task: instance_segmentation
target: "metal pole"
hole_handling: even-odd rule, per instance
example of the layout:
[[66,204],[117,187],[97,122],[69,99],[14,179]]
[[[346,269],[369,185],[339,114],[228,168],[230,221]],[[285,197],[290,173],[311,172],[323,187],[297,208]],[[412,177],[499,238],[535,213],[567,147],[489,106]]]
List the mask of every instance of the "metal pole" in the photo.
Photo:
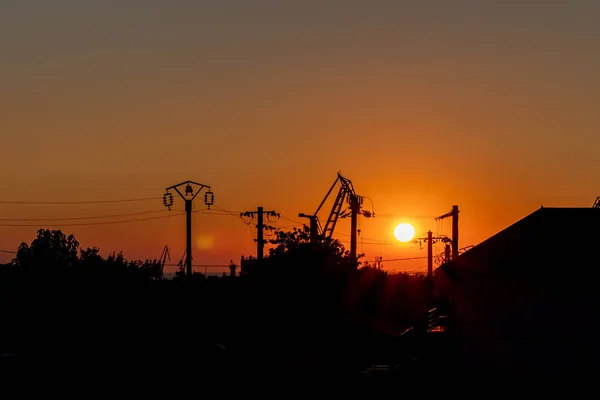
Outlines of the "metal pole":
[[186,223],[186,276],[192,276],[192,199],[185,199]]
[[263,237],[263,228],[264,230],[263,221],[263,207],[258,207],[258,213],[257,211],[258,216],[257,229],[257,258],[260,260],[264,259],[263,258],[263,250],[264,246]]
[[[186,259],[185,266],[185,273],[188,277],[192,275],[192,202],[201,191],[204,188],[208,189],[204,197],[204,202],[210,210],[210,206],[214,204],[214,194],[210,190],[210,186],[191,181],[189,180],[167,188],[166,189],[167,193],[164,194],[163,199],[163,204],[170,210],[173,205],[173,197],[169,190],[175,190],[179,196],[185,201],[186,223],[186,250],[185,255]],[[178,189],[185,184],[185,191],[183,193]],[[199,188],[194,192],[192,185],[199,186]]]
[[428,253],[427,275],[427,279],[432,277],[432,268],[433,264],[432,255],[432,247],[433,242],[432,237],[432,231],[428,231],[427,241],[428,241],[427,247]]
[[360,205],[357,199],[353,196],[351,199],[351,236],[350,251],[351,261],[356,263],[357,259],[357,219]]
[[458,207],[457,205],[454,205],[452,209],[452,260],[456,260],[458,256],[458,235],[459,237],[458,228],[458,216],[459,212]]

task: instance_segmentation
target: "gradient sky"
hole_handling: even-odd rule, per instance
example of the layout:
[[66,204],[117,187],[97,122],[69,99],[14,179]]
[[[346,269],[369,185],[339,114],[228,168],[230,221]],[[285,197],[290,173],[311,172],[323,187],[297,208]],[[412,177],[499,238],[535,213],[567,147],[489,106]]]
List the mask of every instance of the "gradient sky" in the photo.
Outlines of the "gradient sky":
[[[69,221],[10,221],[6,218],[54,218],[95,216],[164,210],[160,199],[166,187],[189,179],[212,186],[217,206],[237,213],[261,206],[281,212],[280,226],[294,226],[298,212],[314,213],[339,171],[353,182],[358,194],[372,198],[377,218],[359,220],[363,243],[358,246],[370,258],[391,259],[426,255],[425,249],[393,242],[393,226],[405,220],[414,224],[418,234],[450,234],[450,219],[441,225],[432,220],[457,204],[460,208],[460,247],[476,244],[542,206],[590,206],[600,193],[598,174],[600,71],[600,1],[443,1],[343,1],[173,0],[155,1],[7,0],[0,2],[0,133],[2,141],[1,201],[73,201],[157,197],[156,201],[83,205],[0,205],[0,223],[32,226],[0,226],[0,249],[15,250],[20,242],[33,240],[37,227],[57,227],[76,236],[83,247],[98,246],[104,255],[122,249],[127,258],[157,258],[165,245],[170,246],[174,263],[184,254],[185,221],[182,216],[109,225],[65,226],[70,223],[128,220],[151,216]],[[223,264],[255,253],[252,230],[234,215],[194,214],[194,263]],[[410,270],[425,267],[425,260],[383,263],[387,269]],[[343,219],[336,229],[338,239],[348,240],[349,222]],[[0,261],[8,261],[12,255],[3,253]]]

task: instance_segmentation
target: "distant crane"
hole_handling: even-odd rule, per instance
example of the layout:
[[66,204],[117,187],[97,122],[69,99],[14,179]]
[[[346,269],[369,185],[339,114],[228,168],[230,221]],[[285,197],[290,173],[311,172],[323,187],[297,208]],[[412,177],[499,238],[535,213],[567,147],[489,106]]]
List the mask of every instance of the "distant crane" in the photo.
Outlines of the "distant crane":
[[187,258],[187,252],[186,250],[177,264],[179,274],[184,275],[186,274]]
[[597,197],[592,207],[595,208],[600,208],[600,197]]
[[[332,237],[335,227],[339,218],[351,217],[351,232],[350,255],[352,260],[356,261],[357,257],[357,217],[360,214],[368,218],[374,216],[374,212],[366,210],[362,210],[363,197],[356,194],[352,182],[348,179],[344,177],[338,172],[337,178],[334,182],[316,211],[312,215],[300,213],[299,217],[305,217],[310,219],[310,234],[312,243],[322,240],[329,239]],[[340,187],[329,215],[327,221],[322,227],[317,215],[333,190],[338,183],[340,183]],[[345,200],[349,206],[349,211],[341,211]]]
[[166,263],[166,260],[169,259],[170,261],[170,256],[169,249],[167,245],[165,245],[162,251],[161,255],[159,259],[160,265],[160,272],[162,277],[164,272],[164,267]]

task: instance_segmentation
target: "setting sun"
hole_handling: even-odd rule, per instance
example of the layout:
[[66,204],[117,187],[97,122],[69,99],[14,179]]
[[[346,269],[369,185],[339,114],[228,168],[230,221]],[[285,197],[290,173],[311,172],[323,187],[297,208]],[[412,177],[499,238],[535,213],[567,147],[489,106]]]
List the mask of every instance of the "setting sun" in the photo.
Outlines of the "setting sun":
[[413,226],[411,224],[407,223],[400,223],[395,227],[394,231],[394,235],[397,240],[401,242],[407,242],[411,240],[412,240],[415,235],[415,230]]

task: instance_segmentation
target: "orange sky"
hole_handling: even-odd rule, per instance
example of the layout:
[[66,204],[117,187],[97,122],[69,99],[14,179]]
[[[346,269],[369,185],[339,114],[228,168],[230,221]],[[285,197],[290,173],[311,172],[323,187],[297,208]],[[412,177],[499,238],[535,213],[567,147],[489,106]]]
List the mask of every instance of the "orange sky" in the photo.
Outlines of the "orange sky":
[[[440,227],[431,217],[445,213],[456,203],[460,208],[460,246],[476,244],[543,205],[550,206],[590,206],[600,193],[597,175],[600,120],[594,107],[600,102],[598,3],[583,1],[516,2],[458,1],[395,2],[383,1],[310,2],[226,1],[208,5],[204,2],[130,1],[92,4],[74,1],[5,2],[0,8],[1,68],[0,79],[0,132],[2,140],[1,201],[71,201],[157,197],[156,202],[32,206],[0,204],[0,218],[54,218],[96,216],[162,210],[161,197],[166,187],[189,179],[211,185],[219,207],[236,212],[252,210],[261,205],[297,222],[299,212],[314,213],[339,171],[351,179],[358,194],[372,198],[378,218],[359,220],[366,257],[390,259],[427,255],[425,250],[393,242],[393,226],[408,219],[422,236],[429,230],[450,235],[449,219]],[[67,233],[73,233],[84,247],[97,245],[104,255],[121,248],[127,258],[156,258],[167,244],[176,263],[184,252],[185,219],[178,217],[109,225],[63,226],[67,221],[53,221]],[[195,264],[225,264],[256,252],[248,226],[232,215],[194,215],[194,242],[210,248],[194,248]],[[31,242],[38,227],[50,227],[47,221],[4,221],[0,223],[35,226],[0,226],[0,249],[15,250],[21,241]],[[426,266],[425,260],[383,263],[389,269],[412,270]],[[349,221],[343,220],[336,229],[338,238],[348,240]],[[98,222],[108,219],[68,220],[69,223]],[[10,254],[2,253],[0,261],[9,261]],[[281,218],[281,227],[295,224]]]

